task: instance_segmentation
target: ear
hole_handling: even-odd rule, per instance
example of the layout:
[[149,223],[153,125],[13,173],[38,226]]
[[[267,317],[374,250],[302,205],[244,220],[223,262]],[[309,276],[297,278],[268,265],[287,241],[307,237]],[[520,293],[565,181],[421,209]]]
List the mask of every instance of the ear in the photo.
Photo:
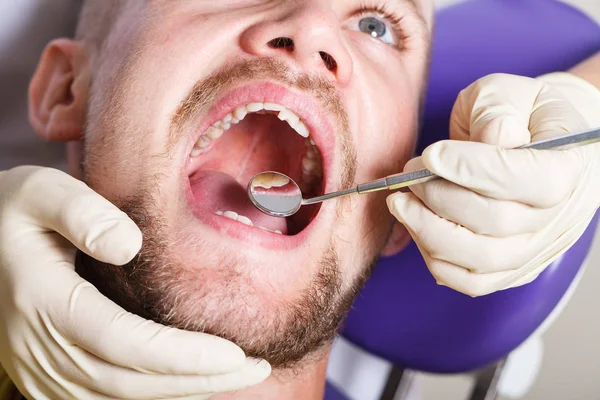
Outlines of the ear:
[[407,229],[403,225],[396,221],[394,221],[392,231],[381,253],[382,256],[392,256],[398,253],[406,247],[410,241],[411,237]]
[[29,87],[29,115],[30,121],[35,131],[44,138],[51,141],[68,141],[79,140],[82,136],[86,117],[90,80],[90,73],[85,49],[82,43],[67,39],[58,39],[51,42],[45,49]]

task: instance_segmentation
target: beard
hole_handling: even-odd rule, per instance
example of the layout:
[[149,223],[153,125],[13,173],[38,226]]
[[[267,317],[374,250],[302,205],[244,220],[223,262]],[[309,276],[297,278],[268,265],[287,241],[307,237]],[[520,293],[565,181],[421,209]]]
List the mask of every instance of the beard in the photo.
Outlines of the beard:
[[[344,279],[334,240],[330,242],[318,259],[306,261],[316,266],[313,278],[302,290],[287,298],[274,297],[265,282],[249,271],[242,254],[231,255],[223,249],[206,252],[212,247],[205,238],[189,235],[185,237],[177,236],[174,229],[161,212],[159,193],[160,182],[153,182],[151,178],[142,182],[135,192],[140,194],[130,198],[111,199],[141,228],[144,239],[141,252],[126,266],[107,265],[79,252],[76,261],[77,272],[125,310],[167,326],[216,335],[234,342],[244,350],[247,356],[265,359],[276,369],[290,368],[326,347],[335,337],[346,313],[370,274],[375,262],[366,262],[350,282]],[[174,126],[184,126],[192,114],[214,102],[226,83],[269,77],[313,93],[340,122],[340,133],[348,132],[347,118],[334,88],[325,81],[304,76],[290,78],[288,68],[272,60],[266,59],[252,62],[243,62],[223,70],[201,82],[180,108],[174,120]],[[93,189],[99,181],[104,158],[95,152],[96,148],[88,143],[81,162],[85,180]],[[353,182],[356,165],[354,151],[348,146],[349,140],[344,140],[342,146],[344,172],[341,178],[342,186],[348,186]],[[102,121],[120,121],[116,112],[121,107],[112,106],[97,115],[100,122],[93,131],[111,132],[116,130],[104,129]],[[176,248],[203,255],[205,259],[183,262]],[[167,163],[156,167],[156,176],[171,168]],[[368,246],[364,249],[378,255],[380,248]],[[118,95],[110,96],[112,104],[118,104]],[[90,104],[102,104],[101,100]]]
[[[265,288],[237,269],[234,258],[222,257],[217,268],[183,265],[172,251],[174,240],[169,235],[169,225],[141,197],[119,202],[118,206],[141,228],[144,239],[142,250],[132,261],[124,266],[114,266],[100,262],[81,252],[77,254],[76,271],[106,296],[131,313],[170,327],[216,335],[235,343],[243,349],[248,356],[267,360],[273,368],[282,369],[290,368],[326,347],[335,338],[346,313],[368,277],[375,262],[367,264],[348,289],[342,290],[342,280],[337,253],[332,242],[318,262],[318,269],[311,283],[294,299],[266,299]],[[202,239],[195,239],[197,246],[202,247]]]

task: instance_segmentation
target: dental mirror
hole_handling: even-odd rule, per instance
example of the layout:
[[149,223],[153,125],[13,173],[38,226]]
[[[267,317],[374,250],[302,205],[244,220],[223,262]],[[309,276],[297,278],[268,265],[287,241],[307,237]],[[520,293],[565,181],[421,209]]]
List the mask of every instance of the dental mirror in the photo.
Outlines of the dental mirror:
[[[309,205],[319,203],[323,201],[356,193],[360,194],[384,190],[392,190],[404,188],[440,178],[427,169],[422,169],[411,172],[392,175],[345,190],[330,193],[309,199],[304,199],[298,185],[290,178],[282,173],[270,171],[260,173],[250,180],[247,189],[250,200],[258,209],[268,215],[279,217],[287,217],[294,214],[304,205]],[[600,128],[588,131],[556,137],[527,144],[518,148],[525,149],[534,149],[539,150],[565,148],[570,148],[600,142]]]
[[248,195],[251,201],[259,210],[268,215],[278,217],[286,217],[294,215],[302,206],[320,203],[325,200],[331,199],[355,193],[363,193],[387,189],[393,189],[427,181],[438,177],[427,171],[428,174],[421,174],[422,170],[407,174],[401,174],[405,179],[409,176],[415,178],[391,187],[392,182],[386,183],[386,180],[395,176],[382,179],[346,190],[327,194],[309,199],[303,199],[302,193],[297,183],[286,175],[278,172],[270,171],[266,171],[258,174],[251,179],[247,188]]
[[269,215],[280,217],[286,217],[295,214],[303,204],[303,200],[301,191],[298,185],[289,177],[281,173],[270,171],[260,173],[250,180],[247,189],[249,197],[253,204],[261,211]]

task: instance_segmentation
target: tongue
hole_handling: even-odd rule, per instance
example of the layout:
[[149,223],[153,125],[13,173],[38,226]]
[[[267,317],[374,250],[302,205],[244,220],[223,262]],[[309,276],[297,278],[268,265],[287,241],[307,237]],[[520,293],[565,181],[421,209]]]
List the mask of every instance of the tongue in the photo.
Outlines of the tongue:
[[253,222],[254,226],[262,227],[272,231],[280,230],[283,234],[287,234],[287,219],[269,216],[263,213],[254,206],[249,199],[245,188],[240,185],[234,178],[224,173],[207,170],[203,170],[196,173],[190,177],[190,182],[193,195],[199,206],[207,212],[214,213],[218,211],[224,212],[229,211],[233,211],[240,215],[248,218]]

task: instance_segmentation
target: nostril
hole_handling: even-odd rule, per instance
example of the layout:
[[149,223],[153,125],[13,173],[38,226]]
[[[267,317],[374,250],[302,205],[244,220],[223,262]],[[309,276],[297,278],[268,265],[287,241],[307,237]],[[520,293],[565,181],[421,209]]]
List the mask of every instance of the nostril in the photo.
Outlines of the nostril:
[[[293,39],[286,37],[277,37],[267,42],[267,44],[270,48],[277,49],[281,49],[286,50],[292,52],[295,50],[295,43]],[[334,72],[337,68],[337,63],[335,59],[329,54],[323,51],[319,51],[319,54],[325,66],[328,70]]]
[[327,53],[322,51],[319,52],[319,53],[326,67],[329,71],[335,71],[337,67],[337,63],[333,57]]
[[273,39],[268,42],[268,46],[272,48],[279,49],[284,49],[292,51],[294,50],[294,42],[291,38],[283,37],[280,37]]

